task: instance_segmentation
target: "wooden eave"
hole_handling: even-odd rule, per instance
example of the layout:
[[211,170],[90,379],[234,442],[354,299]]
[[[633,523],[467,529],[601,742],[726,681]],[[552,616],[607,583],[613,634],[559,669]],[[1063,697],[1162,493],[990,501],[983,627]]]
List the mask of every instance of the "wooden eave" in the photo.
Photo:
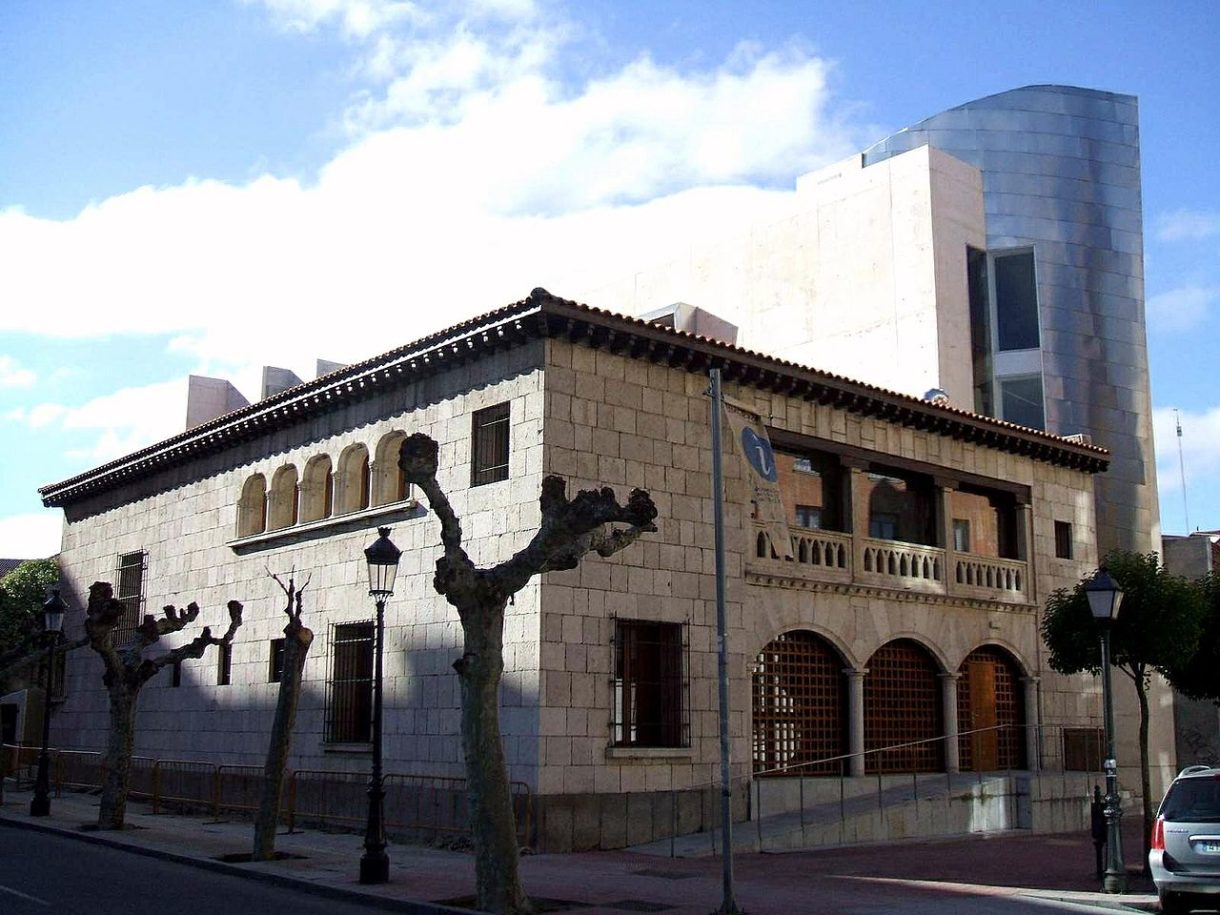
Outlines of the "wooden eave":
[[366,399],[389,386],[415,382],[438,372],[544,337],[604,350],[638,360],[700,374],[719,367],[725,380],[766,392],[804,400],[1089,473],[1104,472],[1110,460],[1107,450],[950,407],[936,404],[684,332],[555,297],[538,288],[528,298],[259,401],[132,454],[63,481],[38,489],[45,507],[62,506],[293,425],[310,416],[319,415]]

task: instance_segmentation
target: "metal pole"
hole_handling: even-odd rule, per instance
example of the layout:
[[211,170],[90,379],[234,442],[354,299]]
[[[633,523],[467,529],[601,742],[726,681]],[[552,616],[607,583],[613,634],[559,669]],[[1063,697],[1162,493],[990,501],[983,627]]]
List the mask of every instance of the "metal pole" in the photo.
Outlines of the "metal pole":
[[1104,763],[1106,782],[1105,814],[1107,827],[1107,841],[1106,864],[1103,888],[1106,893],[1119,894],[1127,892],[1127,878],[1121,843],[1121,819],[1122,813],[1119,801],[1114,736],[1115,729],[1114,722],[1113,700],[1111,688],[1110,631],[1107,624],[1103,629],[1101,641],[1104,717],[1104,726],[1107,756]]
[[50,645],[47,661],[47,672],[43,711],[42,744],[38,764],[34,794],[30,803],[30,816],[37,817],[48,816],[50,812],[49,783],[49,735],[51,711],[51,697],[53,685],[53,672],[55,657],[55,645],[59,633],[48,633]]
[[384,883],[388,881],[389,863],[385,848],[383,805],[384,793],[382,781],[382,712],[384,611],[385,599],[378,599],[375,604],[377,609],[374,654],[373,711],[372,734],[372,769],[368,790],[369,806],[364,846],[365,850],[360,862],[359,882],[363,884]]
[[739,912],[733,893],[732,799],[727,656],[726,581],[723,505],[724,482],[722,462],[721,423],[723,404],[720,369],[714,367],[710,371],[711,401],[712,471],[715,547],[715,584],[717,619],[720,753],[723,845],[723,897],[719,915],[732,915]]

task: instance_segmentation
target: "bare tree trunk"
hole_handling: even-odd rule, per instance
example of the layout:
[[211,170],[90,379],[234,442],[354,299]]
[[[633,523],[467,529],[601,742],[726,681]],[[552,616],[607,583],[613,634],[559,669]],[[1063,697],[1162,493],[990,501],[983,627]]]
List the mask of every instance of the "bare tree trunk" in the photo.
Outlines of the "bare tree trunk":
[[273,575],[287,595],[286,612],[290,620],[285,627],[284,658],[275,714],[264,771],[264,777],[255,827],[252,857],[256,860],[273,860],[288,760],[302,686],[305,661],[313,639],[313,632],[301,624],[301,596],[306,586],[297,590],[291,577],[287,586]]
[[462,546],[461,524],[437,479],[438,443],[418,432],[403,442],[398,463],[411,484],[419,486],[441,525],[442,556],[437,560],[433,586],[458,612],[464,632],[464,655],[454,663],[462,686],[462,735],[476,857],[477,894],[480,908],[503,915],[524,915],[533,911],[520,882],[517,840],[507,770],[501,743],[498,713],[498,688],[503,668],[503,630],[505,609],[510,598],[539,573],[572,569],[591,551],[606,558],[629,546],[644,533],[655,531],[656,508],[647,492],[633,489],[626,505],[620,505],[612,489],[584,490],[568,500],[563,479],[553,475],[543,478],[540,494],[541,524],[529,543],[510,558],[489,569],[477,569]]
[[224,636],[217,639],[206,625],[200,635],[188,643],[154,658],[144,658],[143,651],[166,634],[180,631],[199,616],[199,606],[193,602],[181,611],[172,605],[164,606],[161,619],[147,614],[127,644],[120,649],[112,644],[114,631],[126,612],[125,604],[113,597],[113,588],[108,582],[96,582],[90,586],[85,626],[90,647],[99,654],[104,666],[103,682],[108,690],[110,710],[110,729],[98,823],[99,829],[121,829],[124,823],[134,738],[136,704],[142,686],[167,666],[177,664],[188,658],[201,658],[209,645],[229,645],[242,622],[242,604],[234,599],[228,602],[230,622]]
[[133,692],[129,692],[124,683],[117,683],[109,685],[110,707],[110,730],[107,749],[103,763],[104,774],[98,821],[99,829],[123,829],[125,822],[125,814],[129,788],[130,766],[134,741],[136,699],[138,695],[138,688]]
[[1151,792],[1150,771],[1149,736],[1150,713],[1146,689],[1146,679],[1142,672],[1134,679],[1139,703],[1140,716],[1139,733],[1143,825],[1142,831],[1141,856],[1143,874],[1150,875],[1148,855],[1154,816]]
[[499,715],[499,686],[503,670],[502,639],[505,606],[501,604],[498,608],[482,607],[483,615],[475,621],[463,615],[464,655],[453,664],[459,675],[462,695],[461,727],[476,858],[477,905],[481,910],[498,913],[525,913],[533,911],[522,886],[519,874],[519,854],[511,793],[500,736]]

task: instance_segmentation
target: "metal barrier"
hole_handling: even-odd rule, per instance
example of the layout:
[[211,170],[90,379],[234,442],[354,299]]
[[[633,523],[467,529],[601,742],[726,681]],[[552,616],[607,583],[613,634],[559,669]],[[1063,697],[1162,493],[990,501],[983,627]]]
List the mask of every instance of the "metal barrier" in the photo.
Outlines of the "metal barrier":
[[[201,811],[217,819],[225,811],[252,815],[258,808],[264,775],[262,766],[203,763],[198,761],[132,757],[130,765],[129,798],[149,802],[152,813]],[[386,827],[403,837],[425,842],[441,835],[469,835],[469,814],[466,783],[462,778],[390,773],[384,776]],[[287,771],[280,818],[291,833],[300,821],[325,826],[362,827],[367,817],[367,773],[320,770]],[[52,786],[57,796],[66,788],[98,791],[102,786],[106,772],[101,752],[50,749]],[[17,745],[0,746],[0,778],[15,775],[32,785],[40,748]],[[520,843],[530,844],[533,826],[533,800],[529,787],[523,782],[509,783]]]

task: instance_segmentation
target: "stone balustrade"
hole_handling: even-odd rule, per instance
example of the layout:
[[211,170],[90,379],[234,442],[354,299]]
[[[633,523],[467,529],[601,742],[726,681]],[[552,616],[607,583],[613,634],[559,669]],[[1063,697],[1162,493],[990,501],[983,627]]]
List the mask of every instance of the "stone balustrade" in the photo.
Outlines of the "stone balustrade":
[[1028,564],[1024,561],[961,553],[948,553],[942,548],[867,537],[856,538],[850,533],[790,527],[793,558],[780,558],[764,525],[755,524],[754,550],[747,559],[747,570],[766,575],[832,583],[853,583],[1022,604],[1027,603]]

